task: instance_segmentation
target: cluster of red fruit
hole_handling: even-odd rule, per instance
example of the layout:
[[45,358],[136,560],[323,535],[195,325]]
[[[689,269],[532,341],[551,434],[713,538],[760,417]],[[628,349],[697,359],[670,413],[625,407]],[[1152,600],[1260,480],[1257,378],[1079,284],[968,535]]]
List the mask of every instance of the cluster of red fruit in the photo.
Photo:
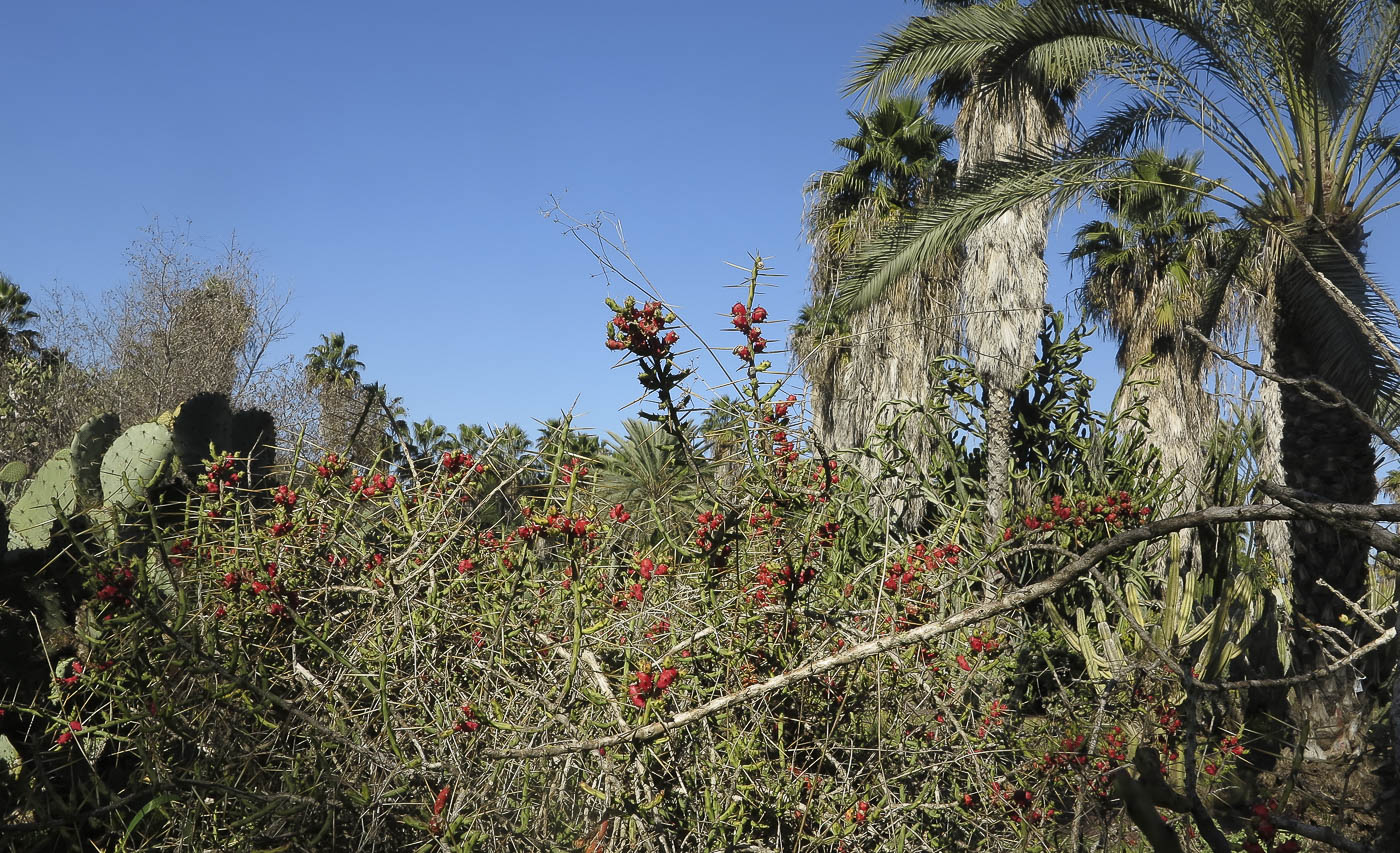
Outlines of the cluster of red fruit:
[[336,453],[329,453],[316,468],[318,478],[327,479],[344,468],[344,463]]
[[723,513],[716,511],[712,512],[708,511],[697,516],[697,525],[694,541],[697,547],[703,552],[710,554],[713,560],[717,559],[721,561],[729,556],[731,548],[728,544],[718,548],[718,538],[715,534],[719,533],[725,525],[725,517]]
[[1272,814],[1277,808],[1277,803],[1271,800],[1267,804],[1259,803],[1252,807],[1252,822],[1254,833],[1263,844],[1256,840],[1245,841],[1242,849],[1248,853],[1296,853],[1301,849],[1300,844],[1295,838],[1277,844],[1277,828],[1272,819]]
[[663,337],[660,333],[676,319],[676,314],[664,311],[661,301],[647,302],[638,309],[635,299],[629,295],[621,307],[611,299],[607,300],[608,307],[614,310],[615,315],[608,327],[608,339],[605,343],[608,348],[614,350],[627,350],[640,357],[670,358],[670,347],[678,340],[675,331],[667,331]]
[[[925,544],[920,543],[902,560],[896,560],[889,565],[883,585],[886,590],[893,592],[904,590],[915,584],[921,573],[943,567],[954,567],[958,565],[962,548],[955,543],[929,550]],[[914,591],[921,591],[923,586],[917,585]]]
[[[582,515],[574,516],[550,511],[541,522],[528,523],[517,527],[514,536],[522,541],[530,541],[540,536],[555,533],[568,537],[581,538],[596,538],[596,531],[591,528],[593,521]],[[526,510],[525,514],[528,519],[533,513]]]
[[[1081,528],[1098,522],[1111,529],[1121,529],[1127,524],[1145,522],[1151,514],[1151,506],[1135,506],[1132,496],[1127,491],[1121,491],[1116,494],[1109,494],[1102,497],[1082,498],[1071,502],[1060,495],[1053,495],[1050,508],[1040,513],[1027,515],[1024,520],[1025,528],[1031,531],[1054,530],[1058,524]],[[1003,540],[1009,540],[1014,536],[1013,528],[1009,527],[1004,530]]]
[[432,816],[428,826],[429,833],[434,836],[440,836],[443,830],[441,815],[446,805],[451,790],[450,786],[444,786],[438,793],[432,808]]
[[[131,567],[119,566],[108,572],[100,570],[96,572],[95,579],[98,586],[96,596],[99,601],[124,607],[128,607],[132,605],[131,593],[135,587],[136,575]],[[109,614],[106,618],[111,619]]]
[[79,660],[74,660],[71,665],[71,673],[69,676],[56,678],[56,683],[61,685],[70,687],[75,685],[80,679],[85,670],[84,666]]
[[579,458],[573,458],[572,460],[561,465],[561,482],[567,485],[571,483],[575,477],[581,479],[589,473],[589,469],[580,462]]
[[374,473],[367,484],[363,476],[358,475],[354,477],[349,489],[352,494],[357,494],[361,500],[382,496],[393,490],[396,485],[396,477],[392,475],[386,477],[378,473]]
[[56,739],[56,743],[61,746],[70,743],[74,733],[82,731],[82,726],[79,720],[74,720],[69,722],[68,727],[59,733]]
[[454,732],[474,732],[478,730],[480,726],[480,722],[475,718],[475,714],[471,704],[466,704],[459,707],[463,717],[454,726]]
[[215,461],[211,460],[206,466],[205,476],[206,482],[206,491],[211,494],[216,494],[220,491],[221,485],[236,486],[242,477],[244,472],[235,470],[235,458],[230,454],[226,454],[219,460]]
[[618,523],[626,523],[632,516],[627,512],[623,504],[619,503],[614,506],[609,512],[610,519]]
[[847,809],[844,816],[847,821],[858,824],[865,823],[868,819],[871,806],[869,802],[862,800],[857,803],[853,808]]
[[750,312],[744,304],[736,302],[731,310],[733,327],[746,336],[747,343],[734,348],[733,352],[743,361],[752,365],[756,354],[761,354],[769,343],[762,336],[759,325],[767,319],[767,310],[759,305]]
[[470,453],[459,451],[444,451],[439,463],[439,470],[446,475],[451,476],[466,473],[470,471],[480,475],[485,470],[484,465],[475,462],[474,456]]
[[1009,707],[1001,699],[994,699],[989,707],[988,712],[980,721],[977,731],[977,738],[984,738],[993,727],[1002,725],[1004,721],[1004,716]]
[[807,565],[795,569],[790,565],[785,565],[780,569],[771,569],[767,563],[761,563],[758,567],[754,585],[750,587],[750,599],[760,605],[765,604],[775,595],[783,593],[790,594],[815,578],[817,573],[814,567]]
[[[277,577],[279,570],[278,562],[268,562],[265,568],[267,581],[254,577],[247,577],[234,571],[226,572],[220,582],[223,588],[235,592],[241,590],[245,581],[252,596],[257,597],[267,594],[271,596],[278,596],[283,600],[270,602],[267,607],[267,614],[273,616],[289,616],[288,605],[295,607],[298,602],[298,596],[295,590],[285,590],[280,584]],[[226,615],[226,609],[221,605],[214,613],[215,618],[220,618]]]
[[627,687],[630,703],[639,708],[644,708],[648,700],[654,698],[660,698],[673,683],[679,674],[677,668],[669,667],[663,669],[654,677],[650,671],[644,670],[634,674],[635,681]]
[[1040,770],[1047,775],[1057,774],[1062,769],[1074,765],[1082,766],[1087,763],[1088,757],[1084,750],[1084,746],[1086,739],[1084,735],[1070,735],[1061,739],[1059,743],[1059,750],[1050,752],[1044,755],[1040,763]]

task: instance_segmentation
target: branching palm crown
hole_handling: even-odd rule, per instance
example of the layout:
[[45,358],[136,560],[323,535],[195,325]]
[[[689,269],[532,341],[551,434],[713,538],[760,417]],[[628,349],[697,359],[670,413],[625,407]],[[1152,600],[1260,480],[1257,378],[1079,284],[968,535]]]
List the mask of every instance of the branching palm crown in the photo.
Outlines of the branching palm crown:
[[331,335],[321,334],[322,343],[312,348],[306,357],[305,369],[308,380],[314,387],[346,386],[357,389],[361,381],[360,370],[366,365],[358,359],[358,346],[347,342],[343,332],[337,332]]
[[5,354],[13,350],[33,351],[38,349],[38,331],[27,328],[30,321],[37,319],[39,315],[28,308],[31,298],[6,276],[0,273],[0,354]]

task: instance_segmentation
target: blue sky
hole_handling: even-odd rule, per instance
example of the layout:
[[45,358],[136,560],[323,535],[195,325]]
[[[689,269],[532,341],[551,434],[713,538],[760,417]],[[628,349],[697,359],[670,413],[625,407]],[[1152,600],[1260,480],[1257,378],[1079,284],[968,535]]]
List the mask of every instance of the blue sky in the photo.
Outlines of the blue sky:
[[[840,89],[859,48],[918,9],[898,1],[785,3],[538,2],[514,11],[479,3],[189,3],[131,1],[7,4],[0,75],[8,132],[0,137],[4,205],[0,212],[0,269],[33,293],[55,281],[95,293],[126,282],[123,252],[155,215],[169,226],[188,220],[195,237],[214,252],[233,234],[258,253],[261,271],[292,291],[297,322],[288,349],[304,353],[324,332],[341,331],[359,347],[367,378],[384,382],[417,419],[493,423],[549,417],[578,398],[580,424],[614,429],[639,389],[602,343],[609,291],[592,257],[543,213],[553,198],[582,220],[603,209],[621,221],[634,256],[651,282],[717,345],[733,346],[721,331],[741,265],[757,250],[787,279],[763,300],[775,318],[791,318],[802,302],[808,253],[801,236],[802,185],[814,171],[839,164],[829,142],[849,129]],[[1068,248],[1063,237],[1052,242],[1052,300],[1061,305],[1070,276],[1056,254]],[[1117,382],[1106,347],[1090,365],[1110,391]]]

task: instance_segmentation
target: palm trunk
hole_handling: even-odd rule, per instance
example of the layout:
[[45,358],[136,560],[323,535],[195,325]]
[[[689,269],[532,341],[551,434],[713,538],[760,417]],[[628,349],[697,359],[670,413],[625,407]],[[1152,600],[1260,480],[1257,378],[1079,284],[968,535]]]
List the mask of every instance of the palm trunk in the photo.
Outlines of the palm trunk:
[[[805,371],[811,379],[810,396],[814,430],[820,442],[833,451],[863,446],[891,413],[885,405],[891,401],[926,402],[931,391],[930,366],[954,350],[952,311],[943,295],[948,290],[941,271],[930,271],[896,282],[887,297],[853,317],[849,339],[829,343],[809,356]],[[876,500],[875,512],[886,513],[897,529],[912,533],[922,523],[925,503],[910,486],[917,484],[917,469],[932,462],[933,443],[925,428],[907,430],[898,438],[910,460],[896,477],[881,479],[879,460],[856,458],[853,464],[888,497]]]
[[[1132,385],[1127,395],[1119,401],[1120,406],[1139,404],[1143,407],[1146,440],[1160,452],[1164,472],[1181,486],[1172,504],[1160,508],[1168,515],[1199,509],[1206,466],[1206,435],[1215,418],[1213,402],[1203,387],[1203,352],[1200,347],[1178,338],[1158,341],[1154,357],[1134,373],[1132,378],[1144,380],[1143,384]],[[1184,572],[1201,564],[1201,540],[1197,530],[1190,528],[1173,535],[1172,548],[1180,556],[1173,570]]]
[[[978,228],[967,238],[960,310],[965,319],[968,348],[996,410],[988,412],[986,522],[988,539],[999,539],[1009,478],[1010,445],[1010,414],[996,402],[1008,402],[1034,362],[1035,344],[1041,327],[1048,273],[1043,257],[1047,239],[1049,199],[1040,199],[1020,205]],[[1012,80],[991,89],[978,89],[964,101],[954,129],[960,144],[959,181],[1000,159],[1050,149],[1060,139],[1063,123],[1056,109],[1025,83]]]
[[[1282,427],[1280,438],[1281,463],[1288,485],[1330,501],[1365,504],[1375,500],[1377,458],[1369,430],[1343,407],[1323,405],[1306,397],[1291,385],[1280,388]],[[1350,601],[1363,602],[1367,585],[1369,548],[1363,541],[1318,521],[1300,520],[1288,523],[1293,562],[1294,669],[1301,674],[1322,667],[1339,655],[1311,624],[1342,630],[1355,645],[1363,640],[1355,618],[1340,619],[1348,611],[1339,598],[1318,583],[1324,580]],[[1310,274],[1293,261],[1279,276],[1281,305],[1276,318],[1275,359],[1278,372],[1289,377],[1317,377],[1342,392],[1365,411],[1372,408],[1377,390],[1371,365],[1341,359],[1336,336],[1324,343],[1317,332],[1321,325],[1346,330],[1341,341],[1352,354],[1373,352],[1364,335],[1320,289]],[[1374,684],[1381,674],[1377,660],[1296,687],[1297,715],[1308,724],[1309,736],[1305,749],[1309,757],[1332,757],[1356,752],[1364,743],[1367,697],[1355,689],[1360,677],[1369,676]],[[1347,261],[1321,254],[1312,262],[1346,294],[1365,292]]]

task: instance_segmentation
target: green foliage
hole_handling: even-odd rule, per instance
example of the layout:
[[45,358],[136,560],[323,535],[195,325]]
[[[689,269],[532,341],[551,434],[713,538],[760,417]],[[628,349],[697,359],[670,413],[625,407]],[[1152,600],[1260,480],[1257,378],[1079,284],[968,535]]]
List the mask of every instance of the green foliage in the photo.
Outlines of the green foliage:
[[[447,449],[410,482],[333,457],[278,471],[279,487],[235,478],[238,465],[216,459],[208,487],[168,495],[175,502],[127,518],[120,539],[90,541],[74,555],[89,586],[79,609],[88,636],[6,715],[18,757],[0,786],[24,814],[10,837],[61,848],[189,846],[533,849],[601,838],[618,848],[649,834],[680,850],[759,843],[772,848],[897,850],[917,842],[941,849],[1015,849],[1062,844],[1075,814],[1122,837],[1109,780],[1130,747],[1158,748],[1175,733],[1140,712],[1147,695],[1177,711],[1158,663],[1126,652],[1114,682],[1101,681],[1070,649],[1034,608],[983,622],[965,615],[984,601],[987,565],[1030,580],[1048,578],[1062,561],[1141,522],[1122,501],[1087,525],[1019,532],[1007,542],[983,542],[978,467],[981,394],[964,363],[946,366],[941,470],[918,472],[904,485],[942,498],[909,541],[886,540],[868,513],[871,484],[804,445],[794,399],[773,400],[758,368],[747,395],[718,409],[710,430],[734,431],[751,451],[736,478],[710,479],[697,432],[678,410],[662,408],[670,424],[633,420],[592,459],[576,457],[567,418],[549,424],[533,454],[522,430],[459,430],[473,449]],[[1113,439],[1111,420],[1089,408],[1078,369],[1083,341],[1052,318],[1046,325],[1041,363],[1015,404],[1031,445],[1020,450],[1022,504],[1037,513],[1052,496],[1131,486],[1140,497],[1166,489],[1139,445]],[[174,460],[174,437],[164,424],[138,424],[107,451],[132,496]],[[1055,607],[1147,620],[1157,618],[1140,593],[1121,614],[1088,583],[1062,589]],[[515,752],[627,733],[666,719],[664,738],[580,747],[562,759],[522,757]],[[1106,558],[1099,569],[1127,590],[1147,562],[1140,550]],[[893,645],[783,684],[791,672],[870,642]],[[1202,719],[1199,757],[1232,762],[1210,746],[1236,730]],[[676,714],[720,700],[731,704],[697,724],[674,723]],[[914,409],[879,445],[892,456],[918,417]],[[953,627],[901,644],[902,634],[942,623]],[[1193,662],[1191,642],[1165,643],[1183,664]],[[424,420],[417,431],[436,442],[446,434]],[[761,700],[728,700],[767,683]],[[1179,788],[1182,762],[1163,757]]]

